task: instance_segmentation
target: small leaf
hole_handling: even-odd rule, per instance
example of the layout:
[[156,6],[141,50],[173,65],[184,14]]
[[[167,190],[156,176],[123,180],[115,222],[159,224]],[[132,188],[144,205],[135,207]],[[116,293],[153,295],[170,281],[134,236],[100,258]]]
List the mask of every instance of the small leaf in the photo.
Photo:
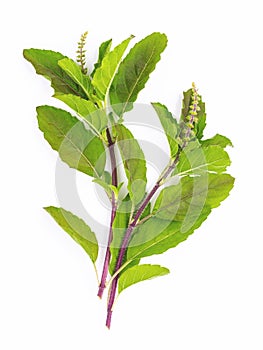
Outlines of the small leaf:
[[120,150],[121,155],[125,170],[128,181],[128,190],[132,201],[135,207],[143,198],[145,194],[146,185],[147,181],[146,174],[146,163],[143,152],[138,142],[134,138],[131,132],[123,125],[120,124],[115,126],[117,133],[117,143]]
[[156,201],[152,217],[148,220],[137,227],[131,240],[128,248],[126,264],[130,263],[134,259],[141,258],[155,254],[160,254],[171,248],[176,246],[183,241],[198,228],[211,212],[211,209],[218,207],[222,201],[226,199],[234,184],[234,179],[228,174],[211,174],[194,178],[190,177],[183,178],[179,184],[175,186],[171,186],[163,189]]
[[102,187],[105,191],[108,197],[111,199],[112,194],[112,190],[111,186],[112,180],[111,174],[108,171],[104,171],[102,175],[101,174],[101,178],[93,179],[93,182],[96,183]]
[[201,141],[203,147],[211,146],[219,146],[223,148],[229,146],[233,147],[231,140],[224,136],[219,134],[216,134],[215,136],[209,139],[208,139]]
[[131,110],[136,99],[139,93],[144,87],[149,78],[149,76],[154,70],[161,57],[160,56],[167,44],[167,38],[165,34],[157,33],[152,33],[152,34],[143,39],[132,48],[120,65],[117,73],[114,78],[109,91],[110,100],[113,110],[121,117],[127,111]]
[[93,103],[78,96],[70,94],[64,95],[61,94],[53,96],[62,101],[75,111],[82,117],[84,118],[94,132],[99,135],[106,127],[108,122],[107,116],[104,110],[100,109],[97,109]]
[[44,134],[44,136],[54,150],[58,151],[61,159],[71,167],[91,176],[98,177],[103,173],[106,160],[104,147],[102,141],[90,131],[85,129],[83,123],[64,110],[49,106],[41,106],[37,108],[37,114],[40,129]]
[[102,187],[105,191],[108,197],[111,198],[112,194],[112,190],[111,185],[107,184],[105,181],[99,178],[95,179],[94,178],[93,182],[96,183]]
[[112,198],[112,194],[113,192],[115,196],[115,200],[118,200],[119,192],[123,184],[124,183],[120,183],[117,187],[113,185],[106,183],[105,180],[99,179],[95,179],[92,181],[98,184],[105,190],[107,194],[110,199]]
[[72,80],[80,86],[85,93],[87,98],[91,99],[91,82],[89,77],[82,72],[81,68],[77,63],[72,60],[68,58],[64,58],[64,59],[58,61],[58,65],[65,71],[67,75],[71,77]]
[[92,85],[94,86],[99,97],[100,97],[103,101],[105,97],[118,66],[127,47],[133,36],[132,36],[122,42],[121,44],[114,48],[114,50],[105,55],[101,63],[101,66],[96,70],[92,81]]
[[177,134],[178,130],[178,127],[176,119],[174,118],[172,114],[167,108],[167,107],[159,103],[152,103],[152,105],[156,112],[159,118],[167,138],[170,148],[170,154],[171,158],[175,157],[178,151],[178,145],[176,141]]
[[84,249],[89,256],[92,262],[95,263],[98,255],[98,245],[97,240],[95,235],[90,228],[84,221],[65,209],[51,206],[44,208],[64,230],[67,233]]
[[119,192],[122,187],[124,183],[124,182],[120,183],[119,184],[117,187],[113,185],[109,185],[111,189],[114,193],[117,200],[118,200],[119,194]]
[[111,39],[102,43],[99,48],[99,53],[97,62],[94,64],[94,68],[91,74],[91,77],[93,77],[96,71],[101,65],[102,61],[105,56],[110,50],[112,43],[112,39]]
[[69,75],[64,72],[58,64],[58,62],[65,58],[68,59],[68,58],[60,53],[48,50],[32,49],[25,49],[23,52],[25,58],[35,67],[36,73],[42,75],[51,81],[51,85],[54,89],[57,94],[61,93],[64,94],[73,94],[85,98],[86,94],[82,87],[75,82]]
[[122,273],[119,279],[118,290],[119,294],[120,293],[127,288],[132,285],[137,283],[157,277],[162,276],[169,274],[170,271],[166,268],[159,265],[155,265],[145,264],[143,265],[133,266]]

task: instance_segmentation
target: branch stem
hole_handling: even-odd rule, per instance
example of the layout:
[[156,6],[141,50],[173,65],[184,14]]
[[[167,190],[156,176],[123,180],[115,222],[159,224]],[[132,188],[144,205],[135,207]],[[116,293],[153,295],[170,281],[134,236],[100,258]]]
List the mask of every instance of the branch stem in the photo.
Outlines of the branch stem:
[[[101,278],[100,285],[99,283],[98,297],[102,298],[104,290],[106,286],[106,281],[108,274],[110,260],[111,256],[110,249],[110,245],[112,241],[113,237],[113,225],[115,218],[117,209],[117,205],[115,195],[113,191],[112,190],[111,201],[111,215],[110,226],[107,245],[106,251],[103,268]],[[111,137],[111,135],[109,130],[108,127],[106,131],[107,137],[111,163],[112,177],[112,185],[116,187],[118,186],[117,167],[116,158],[114,148],[114,143]]]
[[[115,272],[121,268],[126,251],[133,232],[138,222],[138,221],[144,210],[154,195],[160,187],[165,179],[170,175],[175,168],[178,161],[179,161],[181,150],[179,150],[174,160],[173,161],[163,174],[157,181],[152,189],[146,197],[139,208],[134,217],[134,218],[128,227],[120,248],[115,268]],[[114,302],[116,294],[119,275],[118,273],[112,281],[109,297],[107,311],[106,327],[110,328],[112,315],[112,309]]]

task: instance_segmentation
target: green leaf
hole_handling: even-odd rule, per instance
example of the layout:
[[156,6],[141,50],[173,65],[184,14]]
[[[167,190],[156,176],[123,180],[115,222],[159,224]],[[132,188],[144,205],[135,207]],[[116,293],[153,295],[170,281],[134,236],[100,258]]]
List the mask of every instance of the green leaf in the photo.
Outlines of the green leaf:
[[102,141],[90,131],[85,129],[83,123],[64,110],[49,106],[41,106],[37,108],[39,128],[44,134],[44,136],[54,150],[58,151],[61,159],[71,167],[91,176],[98,177],[103,173],[105,162],[105,151]]
[[64,231],[70,235],[86,252],[89,256],[92,262],[95,263],[98,255],[98,245],[97,240],[95,234],[91,230],[89,226],[81,219],[70,212],[62,208],[59,208],[51,206],[44,208],[54,219]]
[[145,264],[143,265],[133,266],[122,273],[119,279],[118,288],[118,292],[120,293],[127,288],[132,285],[137,283],[157,277],[162,276],[169,274],[170,271],[166,268],[159,265],[155,265]]
[[135,207],[143,198],[145,194],[146,185],[147,181],[146,174],[146,163],[143,152],[138,142],[134,138],[132,134],[124,125],[119,124],[115,126],[117,133],[117,143],[120,151],[126,174],[128,181],[128,190],[132,201]]
[[[116,213],[116,215],[113,226],[113,239],[110,246],[111,254],[111,260],[109,270],[110,274],[113,275],[115,268],[120,248],[125,234],[130,221],[132,208],[132,203],[128,194],[119,204]],[[134,259],[126,268],[139,264],[140,259]],[[123,261],[124,263],[126,260],[126,256],[125,254]]]
[[63,59],[58,61],[58,62],[59,67],[63,69],[69,77],[70,76],[73,81],[80,86],[85,93],[87,98],[91,99],[91,82],[89,77],[83,73],[80,66],[70,58],[65,58]]
[[218,207],[223,200],[227,198],[234,184],[234,178],[227,174],[210,174],[197,177],[188,177],[182,178],[179,184],[175,186],[171,186],[163,189],[156,201],[152,217],[141,225],[138,225],[130,242],[127,254],[127,259],[126,264],[135,259],[141,258],[155,254],[160,254],[171,248],[176,246],[183,241],[198,228],[211,212],[211,209]]
[[[200,99],[201,99],[198,104],[199,108],[200,106],[200,111],[198,111],[196,116],[198,120],[198,121],[195,126],[195,129],[194,129],[196,137],[200,140],[202,139],[204,130],[206,125],[206,119],[205,104],[206,103],[202,102],[202,98],[199,94]],[[180,121],[184,122],[186,117],[188,116],[190,111],[190,107],[192,104],[192,89],[190,89],[182,94],[184,94],[184,96],[182,106],[182,111]]]
[[144,219],[148,218],[149,215],[151,215],[151,203],[150,201],[144,210],[141,216],[140,217],[140,221]]
[[113,275],[120,247],[127,228],[129,224],[130,218],[130,214],[132,209],[132,205],[129,194],[119,203],[117,210],[113,226],[113,240],[112,240],[110,248],[111,252],[111,259],[109,271],[110,271],[111,275]]
[[25,49],[23,52],[24,57],[35,67],[36,73],[42,75],[46,78],[51,81],[51,85],[54,89],[57,94],[61,93],[64,94],[73,94],[85,98],[86,94],[82,87],[75,82],[69,75],[64,72],[58,64],[59,61],[66,58],[66,56],[64,56],[60,53],[48,50],[32,49]]
[[206,205],[210,209],[218,207],[220,204],[228,195],[233,186],[233,178],[227,174],[205,174],[198,177],[190,177],[182,178],[178,184],[166,187],[162,190],[156,200],[153,212],[155,216],[164,220],[168,220],[179,221],[183,223],[182,228],[186,225],[193,225],[192,221],[196,219],[202,210]]
[[111,185],[108,184],[103,180],[99,178],[98,179],[94,179],[93,182],[96,183],[102,187],[105,191],[108,197],[111,198],[112,194],[112,190]]
[[104,171],[101,177],[102,178],[93,179],[93,182],[96,183],[102,187],[105,191],[108,197],[111,199],[112,193],[111,182],[112,182],[111,178],[112,179],[111,175],[108,171]]
[[198,143],[197,147],[193,147],[190,143],[183,151],[181,154],[180,159],[173,175],[176,174],[181,176],[184,175],[199,175],[205,172],[211,172],[220,173],[225,172],[227,168],[231,163],[230,159],[226,151],[225,151],[219,146],[210,146],[206,147],[202,146]]
[[107,116],[105,111],[101,109],[97,109],[93,103],[78,96],[70,94],[64,95],[58,95],[53,96],[62,101],[75,111],[85,120],[93,131],[98,135],[100,135],[102,131],[107,127],[108,121]]
[[172,114],[167,108],[167,107],[159,103],[152,103],[152,105],[156,112],[159,118],[167,138],[170,148],[170,154],[171,158],[175,157],[178,151],[178,145],[176,141],[177,134],[178,130],[178,127],[176,119],[174,118]]
[[160,59],[160,55],[164,50],[167,44],[167,38],[165,34],[157,33],[153,33],[142,40],[133,47],[120,65],[117,73],[114,78],[109,92],[110,100],[113,109],[117,115],[122,116],[127,111],[131,110],[136,99],[139,93],[144,87],[149,78],[149,76],[154,70],[156,65]]
[[[132,209],[132,203],[128,194],[119,205],[116,214],[113,227],[113,239],[111,245],[111,261],[109,270],[111,275],[115,274],[114,273],[116,264],[120,248],[127,229],[130,222]],[[140,220],[142,220],[148,216],[151,212],[151,202],[146,207],[141,216]],[[122,273],[131,267],[139,264],[140,259],[135,259],[129,263],[121,273]],[[127,252],[123,259],[123,263],[125,263],[127,259]]]
[[95,88],[98,96],[103,100],[104,100],[112,80],[124,53],[129,43],[134,36],[130,36],[128,39],[124,40],[121,44],[114,48],[114,50],[106,54],[103,59],[99,68],[95,72],[92,82],[92,84]]
[[115,199],[118,199],[119,193],[120,190],[123,185],[123,182],[118,185],[118,187],[115,186],[111,184],[109,184],[102,179],[95,179],[92,181],[100,185],[106,192],[106,193],[111,200],[112,196],[112,192],[114,193],[115,197]]
[[176,247],[180,243],[186,240],[190,234],[192,234],[201,224],[207,217],[209,213],[205,212],[203,216],[199,215],[198,221],[196,221],[195,226],[187,231],[183,232],[180,231],[181,224],[180,222],[172,221],[171,222],[154,217],[150,219],[137,228],[131,241],[127,253],[127,257],[125,262],[125,266],[131,263],[135,259],[151,256],[157,254],[161,254],[172,248]]
[[110,51],[112,43],[112,39],[111,39],[102,43],[99,48],[99,53],[97,62],[94,64],[94,68],[91,74],[91,77],[93,77],[96,71],[101,65],[102,61],[106,54]]
[[215,136],[209,139],[208,139],[201,141],[203,147],[212,146],[219,146],[223,148],[225,148],[228,146],[234,147],[231,141],[231,140],[224,136],[219,134],[216,134]]

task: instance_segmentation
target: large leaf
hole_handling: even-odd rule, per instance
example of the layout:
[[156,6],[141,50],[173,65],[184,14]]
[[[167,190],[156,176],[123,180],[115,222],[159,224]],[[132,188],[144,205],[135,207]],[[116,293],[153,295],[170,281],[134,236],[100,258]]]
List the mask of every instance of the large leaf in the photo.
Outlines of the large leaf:
[[98,245],[97,240],[95,234],[91,230],[89,226],[81,219],[70,212],[62,208],[59,208],[51,206],[44,208],[64,230],[66,232],[84,249],[94,264],[96,260],[98,255]]
[[108,122],[107,117],[105,111],[101,109],[97,109],[93,103],[78,96],[70,94],[64,95],[58,94],[60,95],[55,95],[56,98],[62,101],[75,111],[82,117],[84,118],[91,128],[95,133],[100,134],[106,127]]
[[91,77],[93,77],[96,71],[101,65],[102,61],[105,56],[110,50],[112,42],[112,39],[111,39],[102,43],[99,48],[99,53],[97,62],[94,64],[94,68],[91,74]]
[[96,90],[98,96],[103,100],[108,90],[119,64],[126,49],[133,36],[132,36],[122,42],[121,44],[114,48],[114,50],[105,55],[101,63],[100,67],[96,70],[93,78],[92,83]]
[[223,148],[228,147],[226,146],[230,146],[232,147],[233,145],[230,139],[222,135],[218,134],[215,135],[215,136],[209,139],[208,139],[201,141],[201,142],[204,147],[211,146],[219,146]]
[[225,172],[227,168],[231,163],[230,159],[227,152],[223,150],[223,148],[219,146],[210,146],[206,147],[203,145],[198,144],[193,145],[190,143],[183,151],[181,154],[180,159],[175,170],[174,174],[185,175],[197,175],[201,174],[205,172],[211,172],[220,173]]
[[118,288],[118,292],[120,293],[127,288],[132,285],[137,283],[157,277],[162,276],[169,274],[170,271],[166,268],[159,265],[155,265],[145,264],[143,265],[133,266],[122,273],[119,279]]
[[87,97],[85,92],[80,85],[65,72],[57,63],[61,60],[67,58],[60,53],[48,50],[32,49],[25,49],[23,52],[24,56],[28,61],[32,63],[37,73],[43,76],[51,81],[51,85],[54,89],[57,94],[61,93],[64,94],[73,94],[85,98]]
[[190,224],[186,221],[192,220],[192,217],[196,218],[200,213],[203,207],[207,206],[212,209],[220,205],[221,202],[227,197],[232,186],[232,179],[230,175],[226,174],[216,175],[218,174],[206,174],[199,177],[191,177],[183,178],[179,183],[179,184],[166,187],[162,190],[156,200],[153,212],[156,217],[166,220],[181,221],[185,226]]
[[134,236],[131,242],[127,252],[127,257],[125,262],[125,266],[131,263],[135,259],[141,258],[157,254],[161,254],[170,249],[175,247],[182,242],[188,238],[202,223],[207,217],[209,213],[204,212],[204,214],[199,216],[198,220],[192,228],[187,231],[183,232],[180,230],[181,226],[181,222],[171,221],[171,222],[154,217],[150,219],[136,229]]
[[128,249],[126,265],[134,259],[141,258],[155,254],[160,254],[182,242],[200,226],[210,213],[212,208],[218,207],[223,200],[228,197],[234,183],[234,179],[228,174],[211,174],[198,177],[184,177],[178,185],[165,188],[158,197],[153,212],[153,217],[137,227],[132,238]]
[[173,116],[171,112],[167,109],[167,107],[159,103],[152,103],[152,105],[156,112],[159,118],[167,138],[170,148],[170,155],[172,159],[176,156],[178,149],[178,144],[176,140],[178,129],[177,121],[176,120]]
[[153,33],[142,40],[133,47],[120,65],[118,71],[113,80],[109,94],[112,107],[118,116],[122,116],[124,112],[131,110],[139,92],[144,88],[146,83],[149,78],[150,73],[154,70],[157,63],[160,59],[160,55],[164,50],[167,44],[167,38],[165,34],[157,33]]
[[37,114],[40,129],[44,134],[44,136],[54,150],[58,151],[61,159],[71,167],[83,172],[91,176],[98,177],[102,174],[105,164],[105,155],[103,142],[90,131],[85,129],[83,123],[64,110],[49,106],[41,106],[37,108]]
[[[202,100],[201,96],[199,95],[200,100],[198,104],[199,108],[201,109],[197,112],[197,116],[198,121],[195,125],[195,134],[198,139],[202,139],[204,130],[206,125],[206,119],[205,104]],[[182,106],[181,120],[182,122],[186,122],[186,117],[189,115],[190,111],[190,106],[191,106],[193,102],[192,97],[192,89],[190,89],[182,94],[184,94],[184,96]]]
[[85,93],[87,98],[91,98],[91,82],[89,77],[83,73],[80,66],[70,58],[65,58],[59,61],[58,60],[58,65],[65,71],[68,76],[70,76],[73,81],[80,86]]
[[123,125],[118,124],[116,126],[118,146],[119,147],[126,174],[128,181],[128,189],[131,199],[133,203],[134,207],[142,200],[145,194],[146,185],[147,181],[146,176],[146,163],[143,152],[138,142],[134,138],[131,132]]

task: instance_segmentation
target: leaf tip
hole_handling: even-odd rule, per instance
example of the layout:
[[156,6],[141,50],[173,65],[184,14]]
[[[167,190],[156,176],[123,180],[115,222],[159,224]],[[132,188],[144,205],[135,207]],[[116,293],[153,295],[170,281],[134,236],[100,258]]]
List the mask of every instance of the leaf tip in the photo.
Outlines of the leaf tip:
[[56,208],[52,206],[46,206],[48,207],[43,207],[44,210],[49,213],[53,210],[52,209]]
[[170,274],[170,270],[167,268],[163,268],[164,274],[165,275]]
[[33,50],[36,50],[32,48],[28,49],[23,49],[23,56],[26,60],[30,61],[31,57],[31,55],[30,55]]
[[29,49],[23,49],[23,55],[25,59],[27,55]]
[[151,104],[153,108],[158,107],[163,107],[164,109],[164,105],[159,102],[151,102]]
[[168,38],[166,34],[165,33],[157,32],[152,33],[156,36],[162,37],[165,41],[167,45],[168,39]]
[[52,106],[44,105],[40,105],[42,106],[37,106],[36,109],[37,114],[41,114],[41,112],[43,112],[45,110],[53,108]]

